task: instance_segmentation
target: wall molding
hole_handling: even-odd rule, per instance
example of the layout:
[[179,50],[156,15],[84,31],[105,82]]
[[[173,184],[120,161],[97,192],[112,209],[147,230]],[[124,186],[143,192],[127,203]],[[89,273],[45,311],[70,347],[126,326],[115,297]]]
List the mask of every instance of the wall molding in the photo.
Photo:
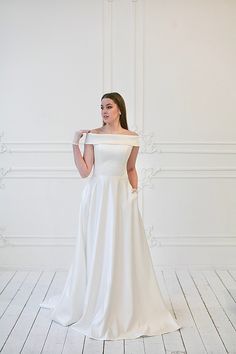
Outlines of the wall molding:
[[147,226],[149,227],[145,227],[145,231],[147,238],[149,244],[151,248],[156,247],[180,247],[184,246],[197,247],[217,247],[221,246],[226,247],[230,246],[235,247],[236,245],[236,235],[226,235],[222,236],[212,235],[190,235],[192,234],[184,235],[166,235],[156,234],[154,231],[154,226],[152,225]]
[[[166,179],[172,178],[173,179],[194,179],[192,178],[199,179],[219,178],[218,179],[236,178],[236,167],[216,167],[212,168],[198,167],[183,167],[177,168],[162,167],[158,168],[142,168],[140,176],[141,184],[140,189],[146,187],[153,188],[152,180],[161,178]],[[207,174],[204,172],[214,172],[211,174]],[[225,174],[219,174],[223,172]],[[230,172],[226,174],[225,172]]]
[[[167,178],[165,179],[172,178],[174,179],[181,178],[236,178],[236,167],[220,167],[209,168],[201,167],[182,167],[176,168],[162,167],[154,169],[154,168],[141,168],[140,185],[140,189],[147,187],[152,187],[151,179]],[[0,181],[3,181],[5,179],[82,179],[78,172],[75,168],[55,167],[51,168],[45,167],[25,167],[17,168],[15,167],[5,168],[0,168]],[[205,172],[212,172],[212,174],[205,174]],[[225,174],[219,174],[223,172]]]
[[[147,146],[147,145],[142,148],[142,145],[140,145],[140,154],[151,154],[155,153],[164,154],[204,154],[208,155],[212,154],[217,155],[225,155],[236,154],[236,150],[230,149],[226,150],[206,149],[195,149],[189,148],[181,149],[177,148],[167,149],[158,147],[159,143],[158,144],[154,144]],[[1,145],[1,149],[0,153],[12,153],[10,154],[17,153],[57,153],[72,153],[72,149],[68,148],[42,148],[11,148],[9,142],[7,146],[7,143]],[[61,143],[61,145],[67,145],[70,143]],[[50,143],[52,144],[59,145],[59,143]],[[45,143],[46,146],[49,143]],[[211,145],[216,145],[215,143]],[[26,143],[21,143],[24,144]],[[177,144],[172,144],[175,145]]]
[[103,93],[112,91],[113,74],[112,51],[113,23],[112,19],[113,9],[113,0],[104,0],[103,3],[103,59],[102,61],[103,65],[102,69],[103,83]]
[[[138,126],[142,126],[142,130],[140,131],[141,139],[141,144],[142,142],[143,121],[144,113],[144,0],[132,0],[133,27],[133,71],[134,80],[133,84],[134,106],[133,112],[135,119],[135,124],[131,129],[138,132]],[[142,147],[140,147],[140,152],[142,152]]]
[[[144,189],[146,187],[151,187],[153,186],[151,182],[154,179],[164,178],[165,179],[171,178],[175,179],[182,178],[201,178],[199,179],[206,178],[236,178],[236,167],[225,166],[227,167],[218,166],[218,167],[209,168],[201,167],[184,167],[172,168],[168,167],[150,168],[142,168],[140,172],[140,189]],[[4,180],[11,179],[82,179],[78,172],[76,168],[56,167],[51,168],[41,166],[43,167],[23,167],[19,168],[15,167],[4,168],[0,168],[0,183]],[[207,173],[212,171],[212,174]]]
[[[186,236],[176,235],[171,235],[153,236],[153,232],[152,227],[146,229],[147,240],[150,248],[159,247],[236,247],[236,235],[226,236],[198,235],[190,235]],[[50,235],[14,235],[16,236],[10,235],[8,236],[0,237],[0,248],[19,247],[71,247],[75,245],[76,240],[76,236]]]
[[[133,128],[140,136],[140,154],[151,154],[155,153],[164,154],[217,154],[236,154],[236,141],[185,141],[157,141],[153,133],[145,134],[142,130],[138,130],[136,124]],[[68,153],[72,153],[72,141],[29,141],[25,140],[17,141],[1,141],[4,134],[3,131],[0,135],[0,153]],[[144,109],[140,102],[142,94],[137,92],[138,109]],[[226,150],[221,148],[226,146],[231,146]],[[83,141],[79,145],[84,146]],[[171,148],[166,147],[164,145],[171,146]],[[70,145],[70,149],[66,147]]]

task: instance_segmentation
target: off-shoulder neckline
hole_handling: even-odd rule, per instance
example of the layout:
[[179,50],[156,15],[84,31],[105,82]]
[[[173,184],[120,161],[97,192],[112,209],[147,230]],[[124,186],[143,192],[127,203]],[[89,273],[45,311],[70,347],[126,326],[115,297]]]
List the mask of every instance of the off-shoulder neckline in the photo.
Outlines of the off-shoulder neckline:
[[137,137],[140,135],[128,134],[120,134],[106,133],[93,133],[89,132],[88,134],[93,135],[110,135],[115,136],[113,135],[118,136],[126,136],[133,137]]

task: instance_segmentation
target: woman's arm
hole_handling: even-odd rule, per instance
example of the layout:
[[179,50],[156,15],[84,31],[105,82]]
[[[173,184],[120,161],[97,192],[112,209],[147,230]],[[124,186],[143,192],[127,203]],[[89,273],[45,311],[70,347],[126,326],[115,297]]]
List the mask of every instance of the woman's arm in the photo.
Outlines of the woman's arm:
[[139,146],[133,146],[133,147],[128,160],[127,163],[127,172],[129,180],[130,183],[133,189],[137,189],[138,187],[138,177],[135,165],[139,149]]
[[84,150],[83,157],[80,150],[79,143],[80,138],[82,137],[84,132],[89,132],[86,130],[87,131],[83,130],[80,131],[75,133],[74,139],[73,142],[73,151],[74,161],[77,168],[82,178],[88,177],[91,171],[94,161],[94,152],[93,145],[91,144],[84,144]]

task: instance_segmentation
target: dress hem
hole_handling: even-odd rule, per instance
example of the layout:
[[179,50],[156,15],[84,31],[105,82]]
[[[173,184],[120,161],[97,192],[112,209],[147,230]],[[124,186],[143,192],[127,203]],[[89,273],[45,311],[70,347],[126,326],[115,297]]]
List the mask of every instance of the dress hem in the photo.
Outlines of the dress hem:
[[180,326],[178,326],[174,329],[164,330],[165,331],[160,330],[156,332],[150,332],[140,331],[140,334],[136,335],[125,335],[114,338],[109,337],[111,336],[97,337],[93,336],[86,332],[79,329],[75,326],[72,325],[71,328],[76,331],[90,338],[97,340],[113,340],[132,339],[136,339],[141,337],[156,336],[176,331],[184,327]]

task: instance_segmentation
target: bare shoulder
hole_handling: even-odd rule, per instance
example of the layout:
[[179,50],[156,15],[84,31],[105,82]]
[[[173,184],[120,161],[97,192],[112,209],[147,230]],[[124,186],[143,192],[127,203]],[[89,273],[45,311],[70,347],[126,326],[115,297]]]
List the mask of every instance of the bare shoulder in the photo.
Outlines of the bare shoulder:
[[[100,133],[104,133],[104,131],[103,127],[98,127],[100,128],[95,128],[90,130],[91,133],[100,134]],[[128,133],[128,135],[134,135],[138,136],[138,134],[136,132],[128,130],[129,129],[123,129],[121,134],[127,135],[127,131]]]
[[134,135],[138,136],[140,134],[135,133],[137,132],[131,131],[128,130],[128,131],[130,135]]
[[93,133],[100,133],[101,132],[101,128],[93,128],[95,129],[91,129],[90,132]]

